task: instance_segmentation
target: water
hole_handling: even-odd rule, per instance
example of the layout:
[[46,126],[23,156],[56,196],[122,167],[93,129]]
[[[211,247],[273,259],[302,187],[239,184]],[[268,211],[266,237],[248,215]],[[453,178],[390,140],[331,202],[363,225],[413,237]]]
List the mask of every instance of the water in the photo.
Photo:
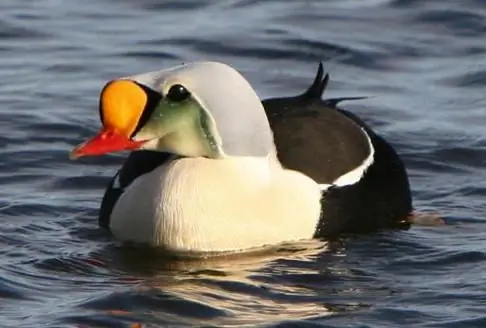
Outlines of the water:
[[[0,2],[0,128],[0,327],[142,327],[203,325],[210,326],[237,325],[276,327],[486,327],[486,243],[484,218],[486,186],[486,121],[484,89],[486,82],[486,5],[483,0],[441,1],[394,0],[276,1],[253,0],[119,1],[9,0]],[[344,103],[344,107],[358,113],[397,148],[407,165],[413,189],[414,203],[417,210],[441,214],[448,225],[440,227],[413,227],[410,231],[374,234],[330,244],[316,241],[234,259],[186,262],[163,259],[148,251],[124,249],[96,225],[96,213],[106,184],[122,162],[125,154],[68,161],[68,151],[98,129],[97,96],[107,79],[204,59],[221,60],[241,70],[262,97],[298,94],[310,83],[321,59],[332,76],[327,96],[371,96],[367,100]]]

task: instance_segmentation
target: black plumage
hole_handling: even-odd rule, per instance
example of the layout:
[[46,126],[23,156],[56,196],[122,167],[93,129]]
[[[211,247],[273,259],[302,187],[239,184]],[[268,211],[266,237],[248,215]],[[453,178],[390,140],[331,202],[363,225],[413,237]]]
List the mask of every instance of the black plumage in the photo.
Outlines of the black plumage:
[[341,187],[331,187],[323,193],[321,217],[316,229],[315,237],[332,237],[347,233],[365,233],[388,228],[408,228],[409,224],[406,219],[412,210],[412,201],[409,182],[404,164],[392,146],[376,133],[357,115],[337,107],[340,101],[361,99],[364,97],[337,98],[322,100],[321,97],[329,81],[329,74],[324,76],[322,62],[311,87],[302,94],[295,97],[267,99],[263,101],[275,138],[278,156],[284,166],[301,171],[320,183],[329,183],[358,166],[369,153],[369,148],[363,132],[367,134],[374,148],[374,161],[357,183]]

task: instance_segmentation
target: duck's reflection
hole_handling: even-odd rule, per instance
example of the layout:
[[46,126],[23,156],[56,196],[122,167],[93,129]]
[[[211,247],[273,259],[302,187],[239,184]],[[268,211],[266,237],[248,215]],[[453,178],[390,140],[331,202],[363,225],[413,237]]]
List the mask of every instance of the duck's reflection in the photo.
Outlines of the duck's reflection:
[[119,249],[112,258],[114,267],[137,278],[139,283],[131,290],[161,302],[158,310],[150,309],[153,319],[167,320],[169,312],[172,320],[189,324],[198,323],[223,325],[244,324],[256,324],[273,321],[304,319],[323,316],[344,311],[324,301],[318,290],[312,286],[320,280],[322,266],[316,265],[316,259],[330,251],[335,258],[337,251],[331,250],[337,246],[329,243],[312,240],[273,248],[251,253],[196,259],[163,259],[154,252],[141,251],[140,249]]

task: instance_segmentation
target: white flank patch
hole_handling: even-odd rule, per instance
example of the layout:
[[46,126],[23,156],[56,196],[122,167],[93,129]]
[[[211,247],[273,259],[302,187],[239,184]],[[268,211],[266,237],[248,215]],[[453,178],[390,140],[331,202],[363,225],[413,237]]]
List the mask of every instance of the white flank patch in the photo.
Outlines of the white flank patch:
[[341,187],[343,186],[350,185],[357,183],[361,179],[368,168],[373,164],[374,160],[374,148],[370,139],[368,135],[364,129],[362,129],[364,134],[367,139],[370,151],[370,153],[361,164],[354,169],[341,176],[335,180],[332,184],[333,185]]

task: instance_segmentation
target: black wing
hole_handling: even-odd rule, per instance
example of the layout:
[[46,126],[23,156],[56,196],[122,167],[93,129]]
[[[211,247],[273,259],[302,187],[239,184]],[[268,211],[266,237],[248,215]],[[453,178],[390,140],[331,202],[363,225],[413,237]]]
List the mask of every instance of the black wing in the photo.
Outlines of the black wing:
[[307,91],[295,97],[266,99],[263,102],[273,129],[279,158],[284,166],[302,171],[320,183],[328,183],[358,166],[369,153],[368,141],[365,144],[364,133],[369,137],[374,149],[374,162],[356,184],[340,187],[334,186],[326,190],[321,201],[322,207],[321,218],[316,228],[314,237],[333,237],[340,236],[344,233],[365,233],[388,228],[407,228],[411,225],[405,220],[412,210],[412,201],[408,177],[403,163],[391,145],[375,132],[357,115],[337,107],[340,101],[362,99],[366,97],[321,99],[330,77],[323,74],[322,62],[315,79]]
[[265,99],[263,103],[272,128],[279,159],[285,167],[301,171],[320,183],[329,184],[344,174],[359,166],[367,157],[371,151],[366,133],[362,129],[367,128],[364,122],[356,120],[346,115],[335,106],[341,101],[360,99],[364,97],[340,98],[321,100],[322,95],[329,81],[329,74],[324,75],[322,63],[320,63],[317,74],[311,86],[303,94],[293,97]]

